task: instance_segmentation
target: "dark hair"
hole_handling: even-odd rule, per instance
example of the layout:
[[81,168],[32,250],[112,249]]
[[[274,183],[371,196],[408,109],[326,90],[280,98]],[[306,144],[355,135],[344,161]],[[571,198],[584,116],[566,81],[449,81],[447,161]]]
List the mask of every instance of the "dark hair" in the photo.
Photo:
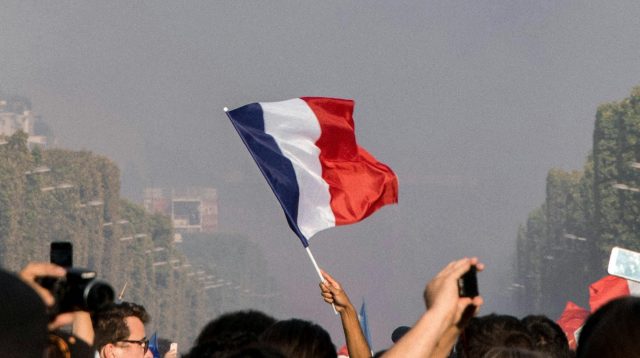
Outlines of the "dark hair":
[[599,309],[588,318],[580,334],[577,349],[577,357],[613,357],[611,358],[637,356],[640,351],[640,329],[638,325],[640,321],[640,298],[636,297],[625,297],[610,301]]
[[471,358],[482,357],[490,350],[495,347],[518,348],[528,350],[532,350],[534,346],[533,340],[526,328],[521,321],[513,316],[491,314],[487,316],[472,318],[469,324],[463,332],[457,344],[457,351],[461,357]]
[[551,357],[538,352],[530,350],[512,347],[495,347],[490,349],[487,353],[483,355],[483,358],[546,358]]
[[258,337],[263,331],[277,321],[274,318],[260,311],[254,310],[246,310],[226,313],[209,322],[201,331],[194,344],[187,356],[191,358],[206,357],[222,357],[248,346],[258,341]]
[[252,346],[254,347],[245,348],[236,353],[228,355],[227,358],[288,358],[281,353],[277,350],[273,348],[262,346]]
[[533,338],[536,351],[544,353],[551,358],[570,358],[572,355],[569,346],[567,338],[561,327],[551,319],[543,315],[530,315],[523,318],[522,322]]
[[257,341],[257,337],[252,333],[237,332],[233,334],[225,334],[215,339],[198,344],[192,347],[188,354],[183,357],[187,358],[226,358],[231,354],[239,351],[246,347],[254,345]]
[[265,344],[277,349],[287,357],[306,358],[337,358],[336,349],[327,331],[320,326],[312,322],[298,319],[290,319],[277,322],[266,330],[261,337],[261,341]]
[[48,334],[47,329],[48,318],[43,301],[33,289],[15,275],[0,269],[0,354],[3,358],[32,357],[42,357],[46,347]]
[[229,339],[233,336],[238,336],[239,333],[253,335],[255,339],[267,328],[276,322],[274,318],[260,311],[254,310],[245,310],[226,313],[211,321],[202,329],[196,341],[196,345],[217,341],[222,341]]
[[121,302],[123,303],[113,304],[100,311],[96,312],[92,317],[92,321],[95,335],[94,344],[98,351],[108,343],[113,343],[129,338],[130,331],[125,320],[128,317],[136,317],[144,324],[150,323],[150,317],[143,306],[129,302]]

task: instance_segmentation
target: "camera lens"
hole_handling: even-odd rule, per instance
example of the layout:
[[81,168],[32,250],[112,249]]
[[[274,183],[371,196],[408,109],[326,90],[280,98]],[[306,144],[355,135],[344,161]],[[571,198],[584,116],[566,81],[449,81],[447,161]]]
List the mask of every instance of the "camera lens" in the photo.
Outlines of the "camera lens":
[[99,310],[114,302],[115,293],[111,286],[106,283],[96,280],[94,280],[89,283],[85,289],[85,304],[89,311],[94,312]]

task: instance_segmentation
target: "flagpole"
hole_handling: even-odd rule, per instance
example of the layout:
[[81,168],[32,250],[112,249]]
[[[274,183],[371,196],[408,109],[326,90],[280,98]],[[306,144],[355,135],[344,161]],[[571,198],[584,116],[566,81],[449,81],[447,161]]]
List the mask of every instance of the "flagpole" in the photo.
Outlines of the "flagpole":
[[[309,247],[310,246],[306,246],[305,249],[317,273],[320,279],[320,282],[324,282],[326,281],[322,275],[321,271]],[[334,304],[332,302],[332,307],[335,314],[337,315],[338,313],[336,309]]]

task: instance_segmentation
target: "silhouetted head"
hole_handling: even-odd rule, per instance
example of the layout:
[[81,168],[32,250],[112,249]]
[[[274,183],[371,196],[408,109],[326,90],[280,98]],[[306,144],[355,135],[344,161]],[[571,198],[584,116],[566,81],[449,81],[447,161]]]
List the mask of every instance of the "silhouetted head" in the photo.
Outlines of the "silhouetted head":
[[616,358],[637,356],[640,351],[640,297],[625,297],[611,301],[600,308],[588,318],[580,334],[577,350],[577,358],[606,357]]
[[276,322],[274,318],[262,312],[255,310],[245,310],[226,313],[209,322],[201,331],[187,357],[191,358],[210,357],[220,357],[236,352],[257,342],[260,335],[266,329]]
[[482,357],[493,348],[517,348],[527,350],[533,350],[534,346],[533,339],[522,322],[518,319],[512,316],[491,314],[486,316],[473,318],[468,325],[459,339],[457,345],[457,351],[461,357],[470,358]]
[[261,337],[261,341],[267,345],[276,348],[283,354],[288,357],[305,358],[337,358],[336,348],[332,341],[328,332],[318,325],[308,321],[297,319],[288,319],[290,320],[279,321],[266,330]]
[[531,335],[534,341],[535,350],[544,353],[547,357],[554,358],[569,358],[573,355],[570,350],[567,338],[564,332],[560,326],[552,320],[545,316],[541,315],[530,315],[523,318],[522,322]]
[[48,319],[43,301],[33,289],[13,274],[0,270],[0,357],[12,358],[25,357],[42,357],[44,351],[47,344],[48,333],[47,329]]
[[495,347],[488,351],[482,358],[548,358],[549,356],[542,353],[530,350],[518,348],[509,347]]
[[240,334],[247,335],[253,335],[256,339],[266,329],[276,322],[274,318],[262,312],[255,310],[247,310],[243,311],[237,311],[226,313],[209,322],[201,331],[195,343],[200,344],[213,341],[220,341]]

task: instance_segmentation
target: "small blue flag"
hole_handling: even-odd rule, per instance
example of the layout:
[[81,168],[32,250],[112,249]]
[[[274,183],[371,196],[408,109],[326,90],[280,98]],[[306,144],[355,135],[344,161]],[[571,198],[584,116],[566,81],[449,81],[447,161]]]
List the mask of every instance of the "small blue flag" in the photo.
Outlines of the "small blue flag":
[[161,358],[160,353],[158,349],[157,334],[157,332],[154,332],[154,333],[149,341],[149,349],[152,353],[153,354],[153,358]]
[[373,348],[371,344],[371,340],[366,311],[365,301],[363,297],[363,300],[358,317],[360,322],[361,328],[369,345],[369,346],[372,350]]

